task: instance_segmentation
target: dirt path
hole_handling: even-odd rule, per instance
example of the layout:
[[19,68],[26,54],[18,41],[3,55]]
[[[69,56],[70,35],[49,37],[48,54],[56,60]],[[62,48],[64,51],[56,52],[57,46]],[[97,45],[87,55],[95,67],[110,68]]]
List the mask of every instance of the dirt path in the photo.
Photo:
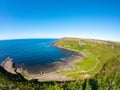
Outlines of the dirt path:
[[[99,63],[99,59],[97,58],[100,56],[99,54],[96,58],[96,63],[93,68],[92,68],[88,70],[82,70],[80,71],[67,73],[68,74],[74,74],[82,72],[83,73],[91,72],[92,71],[96,68]],[[86,75],[85,73],[85,77],[87,76],[87,77],[91,75],[88,74]]]
[[97,66],[99,63],[99,59],[97,58],[101,55],[98,55],[96,58],[96,63],[94,67],[88,70],[84,70],[84,72],[90,72],[94,70]]

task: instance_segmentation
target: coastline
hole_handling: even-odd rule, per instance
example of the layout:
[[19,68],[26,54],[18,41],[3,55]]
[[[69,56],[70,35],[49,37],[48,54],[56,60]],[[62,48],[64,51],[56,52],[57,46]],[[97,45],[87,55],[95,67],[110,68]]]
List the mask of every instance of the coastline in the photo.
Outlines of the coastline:
[[58,72],[63,71],[72,70],[77,67],[76,63],[79,62],[81,62],[85,56],[78,51],[66,48],[61,47],[54,44],[54,46],[58,48],[67,50],[71,52],[73,52],[76,54],[72,56],[67,58],[61,58],[61,61],[54,62],[53,65],[53,71],[49,72],[45,73],[47,72],[42,72],[42,74],[38,73],[40,74],[32,73],[30,73],[25,70],[18,72],[20,73],[27,79],[29,80],[34,79],[38,79],[38,81],[64,81],[75,80],[72,78],[68,77],[58,74]]
[[86,56],[83,52],[80,52],[76,50],[68,48],[61,47],[60,45],[55,45],[55,44],[54,42],[54,46],[61,49],[68,50],[68,51],[76,53],[83,56],[83,57],[87,57]]

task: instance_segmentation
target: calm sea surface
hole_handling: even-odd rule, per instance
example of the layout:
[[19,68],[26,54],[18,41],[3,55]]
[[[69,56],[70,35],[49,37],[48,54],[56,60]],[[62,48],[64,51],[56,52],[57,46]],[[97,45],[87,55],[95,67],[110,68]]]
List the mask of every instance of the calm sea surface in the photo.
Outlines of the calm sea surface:
[[20,39],[18,40],[4,40],[0,41],[0,63],[8,57],[12,58],[16,65],[19,64],[24,64],[26,66],[32,66],[30,67],[39,66],[46,66],[54,62],[58,61],[62,58],[68,57],[72,55],[74,53],[66,50],[60,49],[54,46],[53,45],[54,41],[58,40],[56,39]]

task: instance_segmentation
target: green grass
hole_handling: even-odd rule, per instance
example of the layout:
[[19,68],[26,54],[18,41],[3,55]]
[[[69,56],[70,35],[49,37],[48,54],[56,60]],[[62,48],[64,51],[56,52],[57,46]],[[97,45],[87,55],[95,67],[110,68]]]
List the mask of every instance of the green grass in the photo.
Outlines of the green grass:
[[78,63],[77,64],[78,67],[79,65],[81,70],[85,70],[85,71],[93,68],[93,67],[96,63],[97,62],[96,58],[93,54],[89,53],[86,54],[87,58],[86,56],[83,61]]
[[[64,75],[65,75],[69,77],[72,77],[73,79],[77,79],[86,74],[91,74],[88,72],[94,71],[92,70],[96,69],[96,65],[98,61],[96,60],[98,60],[96,56],[90,53],[88,53],[86,54],[87,58],[86,56],[83,61],[79,62],[76,64],[77,66],[78,67],[72,70],[62,71],[58,73]],[[95,74],[95,73],[94,72],[94,74]]]
[[77,79],[82,77],[82,79],[84,75],[89,74],[90,76],[90,78],[94,76],[101,70],[103,66],[107,61],[108,59],[112,57],[115,53],[114,54],[115,49],[112,49],[112,47],[113,43],[111,42],[102,43],[98,43],[93,41],[80,39],[62,39],[58,41],[54,44],[61,46],[60,47],[69,49],[80,52],[81,53],[85,55],[85,59],[84,57],[83,61],[79,62],[75,65],[78,67],[72,70],[70,70],[58,72],[59,74],[64,75],[70,77],[74,79]]

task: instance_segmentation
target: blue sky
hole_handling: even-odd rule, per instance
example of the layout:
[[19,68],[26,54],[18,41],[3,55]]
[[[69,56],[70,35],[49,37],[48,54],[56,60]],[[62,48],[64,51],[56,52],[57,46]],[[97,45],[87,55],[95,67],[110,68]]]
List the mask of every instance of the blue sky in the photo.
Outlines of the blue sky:
[[118,0],[0,0],[0,39],[8,39],[29,38],[51,38],[70,37],[89,38],[100,39],[109,40],[120,41],[120,1]]

